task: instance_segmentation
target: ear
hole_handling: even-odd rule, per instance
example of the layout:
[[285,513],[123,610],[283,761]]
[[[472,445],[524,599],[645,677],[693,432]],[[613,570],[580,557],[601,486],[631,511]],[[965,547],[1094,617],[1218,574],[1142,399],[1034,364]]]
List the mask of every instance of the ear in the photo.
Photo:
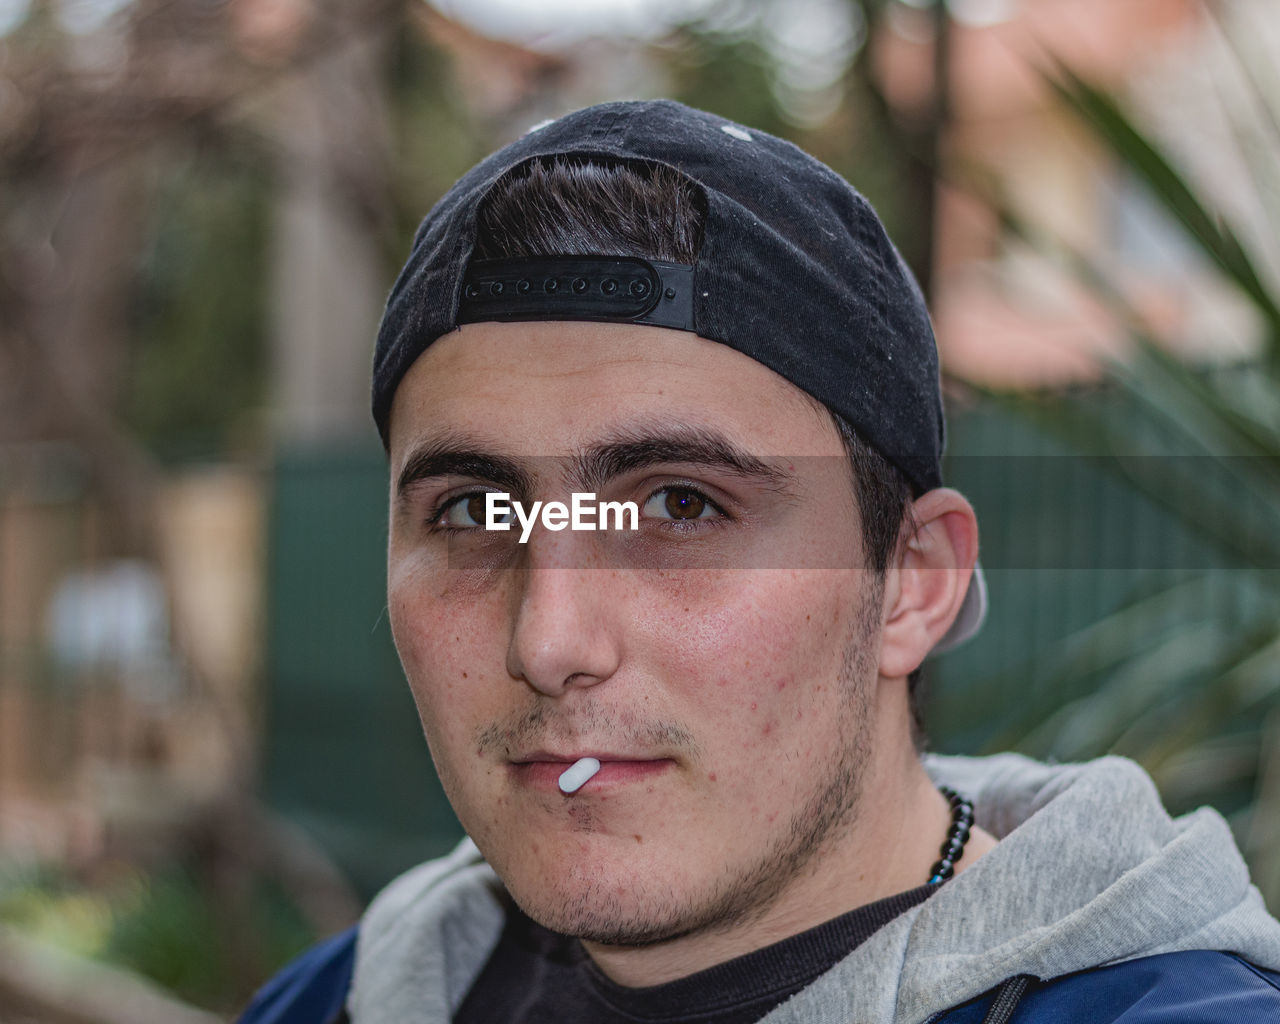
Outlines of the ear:
[[948,629],[961,608],[977,557],[978,539],[976,516],[966,499],[954,490],[942,488],[927,492],[913,503],[914,531],[911,518],[905,519],[904,532],[886,574],[884,596],[884,625],[882,633],[879,671],[886,678],[904,677],[917,668]]

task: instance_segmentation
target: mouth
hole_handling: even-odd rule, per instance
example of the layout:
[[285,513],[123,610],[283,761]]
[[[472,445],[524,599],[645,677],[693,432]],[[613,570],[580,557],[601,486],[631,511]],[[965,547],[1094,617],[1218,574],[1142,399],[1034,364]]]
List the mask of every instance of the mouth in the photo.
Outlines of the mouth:
[[518,785],[562,795],[558,781],[566,770],[583,757],[592,757],[600,761],[600,769],[585,782],[575,795],[590,791],[605,791],[639,783],[656,776],[675,765],[671,758],[651,758],[592,751],[567,755],[538,752],[525,755],[509,762],[509,769]]

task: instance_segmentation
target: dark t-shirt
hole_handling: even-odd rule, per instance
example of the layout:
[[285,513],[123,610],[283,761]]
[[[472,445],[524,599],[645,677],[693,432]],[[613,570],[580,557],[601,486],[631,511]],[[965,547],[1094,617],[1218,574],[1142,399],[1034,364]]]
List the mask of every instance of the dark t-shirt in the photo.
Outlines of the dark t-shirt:
[[544,929],[513,906],[509,908],[503,935],[454,1018],[456,1024],[491,1024],[496,1021],[526,1024],[650,1024],[657,1022],[696,1021],[700,1024],[751,1024],[820,976],[888,922],[929,897],[939,887],[927,885],[866,905],[785,940],[684,978],[653,987],[629,988],[610,981],[592,962],[579,941]]

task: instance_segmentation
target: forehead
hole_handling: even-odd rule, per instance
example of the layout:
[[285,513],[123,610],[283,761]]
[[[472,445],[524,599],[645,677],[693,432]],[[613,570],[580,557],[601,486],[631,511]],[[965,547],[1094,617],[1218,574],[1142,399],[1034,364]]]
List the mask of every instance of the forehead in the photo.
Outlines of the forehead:
[[692,426],[718,432],[752,454],[762,456],[842,455],[844,449],[828,413],[820,404],[772,370],[727,346],[681,331],[648,326],[574,322],[472,323],[438,339],[413,364],[395,393],[390,420],[392,463],[417,441],[451,430],[487,438],[516,455],[554,455],[592,442],[603,434],[639,424]]

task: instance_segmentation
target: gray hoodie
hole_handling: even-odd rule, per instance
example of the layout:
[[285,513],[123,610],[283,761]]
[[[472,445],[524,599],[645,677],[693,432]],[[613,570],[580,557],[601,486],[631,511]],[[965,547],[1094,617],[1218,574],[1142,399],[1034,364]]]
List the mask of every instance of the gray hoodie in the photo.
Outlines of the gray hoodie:
[[[917,1024],[1023,973],[1046,980],[1088,968],[1161,953],[1200,949],[1231,951],[1264,968],[1280,971],[1280,923],[1267,914],[1222,816],[1207,808],[1173,820],[1165,813],[1150,778],[1134,763],[1114,757],[1076,765],[1045,765],[1008,753],[984,759],[930,756],[924,761],[931,776],[974,800],[977,823],[1001,840],[994,849],[925,902],[900,915],[806,988],[762,1018],[768,1024],[831,1022],[837,1024]],[[450,1020],[497,942],[504,924],[499,881],[468,840],[448,857],[419,866],[397,879],[375,899],[361,923],[349,1009],[353,1024],[441,1024]]]

